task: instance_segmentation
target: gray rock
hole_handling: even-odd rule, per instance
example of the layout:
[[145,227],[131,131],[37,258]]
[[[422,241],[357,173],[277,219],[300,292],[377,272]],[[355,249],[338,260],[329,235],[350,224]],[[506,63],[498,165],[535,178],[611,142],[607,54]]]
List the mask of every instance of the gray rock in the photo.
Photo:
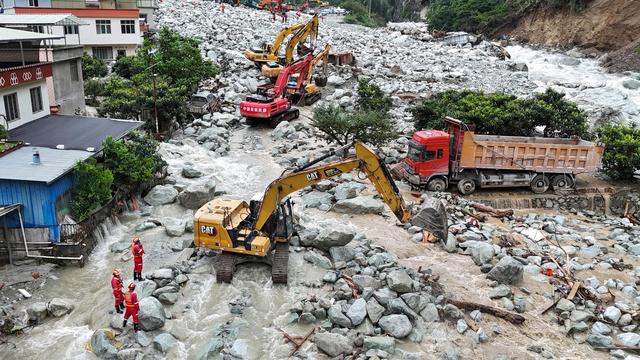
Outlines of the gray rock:
[[401,298],[396,298],[391,300],[390,300],[388,304],[388,308],[391,313],[399,314],[403,314],[410,318],[413,322],[418,319],[419,315],[412,310]]
[[91,346],[91,350],[97,357],[105,359],[116,359],[118,351],[116,347],[117,341],[112,331],[104,329],[97,329],[92,335],[90,341]]
[[329,251],[330,247],[344,246],[353,240],[355,233],[350,228],[337,224],[324,227],[314,239],[307,242],[307,243],[301,238],[303,245],[316,247],[322,250]]
[[395,338],[388,336],[366,336],[364,339],[364,349],[368,351],[374,349],[381,350],[389,354],[393,354],[395,351],[395,342],[396,342]]
[[320,350],[328,355],[332,357],[336,357],[340,355],[348,355],[352,353],[354,349],[351,341],[348,337],[335,333],[324,332],[314,335],[314,342],[318,348]]
[[633,320],[632,315],[630,314],[623,314],[619,320],[618,323],[619,326],[626,326],[631,324]]
[[424,309],[420,312],[421,317],[427,322],[439,322],[440,320],[440,316],[437,308],[435,304],[431,303],[428,303]]
[[398,339],[406,337],[411,331],[413,327],[407,316],[398,314],[391,314],[393,315],[382,316],[378,322],[378,325],[388,334]]
[[598,321],[593,324],[591,329],[594,334],[607,335],[611,334],[612,330],[608,325],[602,322]]
[[521,281],[523,277],[523,265],[517,260],[510,256],[505,256],[499,261],[487,275],[488,278],[499,282],[503,284],[513,284],[517,283]]
[[589,313],[584,311],[577,310],[574,310],[571,314],[570,319],[571,321],[576,322],[584,321],[591,318],[593,316]]
[[154,271],[149,275],[148,274],[148,278],[159,280],[157,279],[167,279],[171,280],[174,279],[174,274],[172,269],[168,268],[162,268]]
[[337,275],[335,271],[328,271],[323,277],[323,281],[329,283],[335,283],[337,280]]
[[633,79],[627,79],[629,80],[624,80],[622,83],[623,87],[624,87],[628,89],[635,90],[640,88],[640,81]]
[[609,347],[613,346],[613,341],[611,337],[603,335],[597,334],[590,334],[592,335],[588,336],[586,340],[591,346],[596,347]]
[[135,335],[136,342],[141,346],[144,347],[148,346],[151,344],[152,340],[147,336],[145,331],[138,331]]
[[605,309],[605,310],[603,314],[603,317],[608,320],[615,324],[616,323],[617,323],[621,316],[621,310],[614,306],[610,306]]
[[139,313],[139,322],[141,330],[150,331],[156,330],[160,328],[164,325],[166,318],[166,314],[164,309],[162,305],[156,298],[152,297],[146,297],[139,301],[140,308]]
[[271,136],[276,139],[281,139],[286,137],[296,132],[295,128],[287,121],[281,121],[271,133]]
[[373,296],[381,305],[385,306],[393,299],[398,297],[398,294],[388,288],[383,288],[378,290],[374,291]]
[[64,299],[56,298],[52,298],[48,304],[47,309],[50,314],[55,317],[60,317],[64,315],[68,314],[74,309],[74,305],[69,301]]
[[465,332],[469,327],[467,323],[464,319],[458,319],[458,320],[456,324],[456,329],[458,333],[462,334],[466,333]]
[[458,308],[454,305],[450,304],[446,304],[443,308],[443,312],[445,317],[449,319],[455,320],[459,319],[464,318],[464,312],[463,312]]
[[316,321],[316,317],[311,313],[307,312],[304,312],[300,314],[299,319],[299,323],[304,324],[310,324],[315,322]]
[[203,172],[197,169],[192,165],[194,164],[186,163],[182,169],[181,173],[183,177],[188,178],[198,178],[203,176]]
[[342,85],[345,84],[346,80],[336,75],[332,75],[327,78],[327,84],[332,86],[336,86],[337,87]]
[[570,66],[576,66],[580,64],[582,62],[578,59],[568,57],[564,57],[560,59],[559,60],[558,62],[563,65]]
[[586,322],[582,321],[583,322],[579,322],[572,325],[570,331],[573,333],[581,333],[586,331],[590,328],[589,327]]
[[203,360],[212,359],[216,357],[224,347],[224,341],[217,337],[209,339],[207,343],[202,347],[200,349],[196,358],[199,360]]
[[360,196],[356,198],[340,200],[334,205],[333,210],[338,213],[357,214],[376,214],[380,213],[384,211],[384,205],[382,201],[374,198],[373,196]]
[[[135,232],[140,232],[157,227],[157,225],[153,222],[149,221],[145,221],[139,224],[134,227]],[[131,244],[131,243],[127,241],[128,242],[122,242],[127,244],[128,246],[120,251],[113,251],[112,249],[112,252],[121,252],[127,249]],[[116,244],[112,244],[112,246],[114,245]]]
[[510,287],[506,285],[500,285],[496,287],[489,291],[489,295],[490,299],[497,299],[511,296],[512,292]]
[[357,195],[358,191],[364,188],[364,185],[357,182],[350,182],[346,183],[343,183],[336,186],[334,195],[337,201],[355,198]]
[[117,242],[110,245],[110,251],[114,253],[121,253],[127,250],[129,250],[132,244],[131,241],[119,241],[121,242]]
[[178,294],[176,293],[163,293],[158,296],[159,301],[165,304],[171,305],[176,303],[178,299]]
[[[421,301],[421,296],[417,293],[406,293],[401,295],[402,300],[413,310],[417,311],[421,311],[424,307],[424,306],[420,307]],[[426,306],[426,301],[425,304]]]
[[330,248],[329,253],[330,251],[331,259],[335,262],[347,262],[355,258],[355,252],[352,247],[343,246],[338,247],[334,247]]
[[46,318],[48,314],[47,304],[44,302],[36,302],[31,304],[27,307],[26,311],[29,316],[29,319],[32,321],[40,322]]
[[302,201],[305,207],[310,208],[317,208],[324,204],[325,205],[331,205],[333,196],[329,193],[317,191],[314,190],[302,196]]
[[360,291],[362,291],[366,288],[371,288],[375,290],[381,287],[381,281],[371,276],[357,274],[352,277],[353,283],[357,286]]
[[153,342],[154,348],[163,353],[163,354],[170,350],[176,343],[176,339],[171,334],[167,333],[163,333],[158,335],[153,339]]
[[640,342],[640,334],[628,332],[624,333],[622,333],[617,335],[618,342],[622,345],[625,346],[629,346],[633,347],[638,345]]
[[210,181],[206,183],[199,183],[190,185],[178,195],[178,199],[181,204],[185,207],[189,209],[197,209],[201,207],[206,203],[214,198],[215,194],[216,187],[216,183],[214,181]]
[[563,298],[558,302],[556,306],[556,310],[562,312],[566,311],[571,312],[575,310],[575,304],[569,300]]
[[233,343],[232,347],[231,348],[230,353],[233,357],[241,359],[247,359],[248,357],[249,345],[249,341],[245,339],[236,339]]
[[494,256],[494,250],[493,246],[489,243],[479,241],[475,241],[466,241],[459,246],[466,247],[465,254],[470,254],[475,264],[479,266],[485,264],[490,263]]
[[372,323],[376,324],[382,316],[384,313],[386,309],[381,305],[378,302],[375,298],[371,298],[367,303],[366,308],[367,314]]
[[401,269],[399,270],[395,270],[388,274],[386,279],[388,287],[392,290],[399,293],[406,293],[412,291],[413,280],[409,276],[405,270]]
[[175,277],[174,281],[179,285],[180,285],[188,281],[190,279],[185,275],[183,274],[179,274]]
[[350,319],[352,324],[356,326],[363,322],[367,315],[367,302],[362,298],[357,298],[353,303],[346,312],[346,316]]
[[396,259],[392,254],[384,252],[385,253],[377,253],[371,256],[367,259],[367,263],[372,266],[379,267],[380,267],[386,264],[392,264],[396,262]]
[[155,290],[156,290],[157,286],[156,282],[151,280],[143,280],[145,281],[138,282],[136,285],[136,293],[138,297],[139,300],[152,295]]
[[120,360],[136,360],[141,359],[145,356],[144,355],[141,349],[129,348],[131,349],[125,349],[118,351],[117,355],[117,359]]
[[165,231],[168,236],[174,237],[178,237],[184,235],[186,228],[186,223],[184,219],[167,218],[163,220],[163,224],[165,228]]
[[351,320],[343,313],[342,314],[342,309],[340,305],[334,304],[329,308],[328,313],[328,318],[332,323],[342,327],[351,328],[352,326]]
[[330,260],[326,257],[314,251],[308,251],[304,254],[303,259],[319,267],[326,269],[331,269],[332,265],[331,260]]
[[173,187],[169,185],[157,185],[144,197],[144,201],[150,205],[155,206],[173,203],[178,195],[178,191]]

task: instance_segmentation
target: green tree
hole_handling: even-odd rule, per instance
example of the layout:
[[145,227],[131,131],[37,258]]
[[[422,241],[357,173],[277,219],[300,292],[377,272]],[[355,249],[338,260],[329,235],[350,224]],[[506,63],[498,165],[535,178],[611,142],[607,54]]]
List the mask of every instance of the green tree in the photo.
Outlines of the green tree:
[[90,79],[96,77],[103,77],[107,75],[108,69],[105,62],[93,56],[84,53],[82,57],[82,65],[83,79],[85,80]]
[[479,33],[490,32],[499,26],[505,23],[509,18],[509,10],[505,0],[432,0],[428,16],[428,21],[432,29],[451,31],[465,31],[475,33]]
[[634,125],[630,126],[618,124],[607,124],[595,130],[600,140],[605,146],[605,150],[602,163],[603,171],[609,176],[614,179],[633,179],[634,172],[640,168],[640,129]]
[[84,81],[84,87],[85,97],[89,97],[89,105],[95,106],[99,105],[97,98],[105,95],[105,82],[100,79],[88,79]]
[[385,114],[388,113],[392,106],[392,101],[390,97],[386,96],[378,86],[372,83],[367,79],[359,79],[357,92],[358,96],[357,105],[359,110],[380,112]]
[[131,188],[143,183],[149,183],[153,178],[156,167],[154,157],[149,156],[136,152],[137,147],[133,147],[123,140],[115,140],[111,137],[107,137],[103,143],[104,162],[104,166],[111,171],[114,177],[114,182],[117,187],[126,187]]
[[130,79],[134,76],[145,71],[144,67],[144,63],[140,59],[140,57],[136,56],[124,56],[117,59],[115,63],[112,67],[112,73],[116,74],[125,79]]
[[0,139],[6,139],[8,135],[8,133],[5,127],[3,127],[5,126],[0,124]]
[[357,140],[377,146],[383,145],[397,137],[397,134],[387,116],[383,113],[372,111],[360,111],[353,113],[347,113],[339,107],[331,105],[319,106],[314,109],[314,116],[313,123],[317,128],[323,132],[323,136],[327,141],[336,143],[343,146],[351,143]]
[[81,161],[77,162],[74,168],[74,173],[76,180],[76,184],[72,191],[72,201],[71,205],[73,214],[81,221],[87,218],[93,210],[101,206],[111,199],[112,194],[111,187],[114,179],[112,172],[97,164],[95,158],[90,158],[85,161]]

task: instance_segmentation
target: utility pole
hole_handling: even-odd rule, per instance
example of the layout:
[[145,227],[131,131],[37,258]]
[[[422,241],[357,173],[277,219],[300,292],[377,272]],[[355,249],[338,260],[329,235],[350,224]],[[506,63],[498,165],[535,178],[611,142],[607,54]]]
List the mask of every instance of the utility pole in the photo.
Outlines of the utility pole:
[[368,7],[368,17],[370,21],[371,18],[371,10],[372,0],[369,0]]
[[156,78],[158,74],[154,73],[153,76],[153,90],[154,110],[154,115],[155,125],[156,135],[160,134],[159,133],[158,115],[157,106],[157,97],[156,82]]

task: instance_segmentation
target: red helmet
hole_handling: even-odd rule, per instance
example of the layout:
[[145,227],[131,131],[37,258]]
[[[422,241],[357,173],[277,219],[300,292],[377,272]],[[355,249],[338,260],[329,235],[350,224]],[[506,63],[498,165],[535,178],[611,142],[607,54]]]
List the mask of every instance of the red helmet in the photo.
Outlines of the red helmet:
[[134,290],[136,285],[135,286],[135,282],[134,284],[133,282],[129,284],[128,287],[130,290]]

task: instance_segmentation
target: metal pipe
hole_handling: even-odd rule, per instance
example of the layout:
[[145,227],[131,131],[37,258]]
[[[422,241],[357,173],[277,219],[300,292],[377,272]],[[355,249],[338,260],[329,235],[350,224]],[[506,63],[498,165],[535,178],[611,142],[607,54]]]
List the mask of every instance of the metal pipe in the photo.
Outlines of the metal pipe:
[[24,226],[21,214],[20,208],[18,208],[19,219],[25,248],[26,256],[30,258],[42,258],[46,259],[69,260],[73,260],[80,261],[84,258],[83,254],[78,257],[61,257],[53,256],[37,255],[33,255],[29,254],[28,244],[26,240],[26,234],[25,236]]
[[3,216],[3,233],[5,240],[7,244],[7,248],[9,257],[9,264],[12,265],[13,265],[13,257],[12,250],[9,238],[8,237],[8,232],[6,222],[6,217]]

